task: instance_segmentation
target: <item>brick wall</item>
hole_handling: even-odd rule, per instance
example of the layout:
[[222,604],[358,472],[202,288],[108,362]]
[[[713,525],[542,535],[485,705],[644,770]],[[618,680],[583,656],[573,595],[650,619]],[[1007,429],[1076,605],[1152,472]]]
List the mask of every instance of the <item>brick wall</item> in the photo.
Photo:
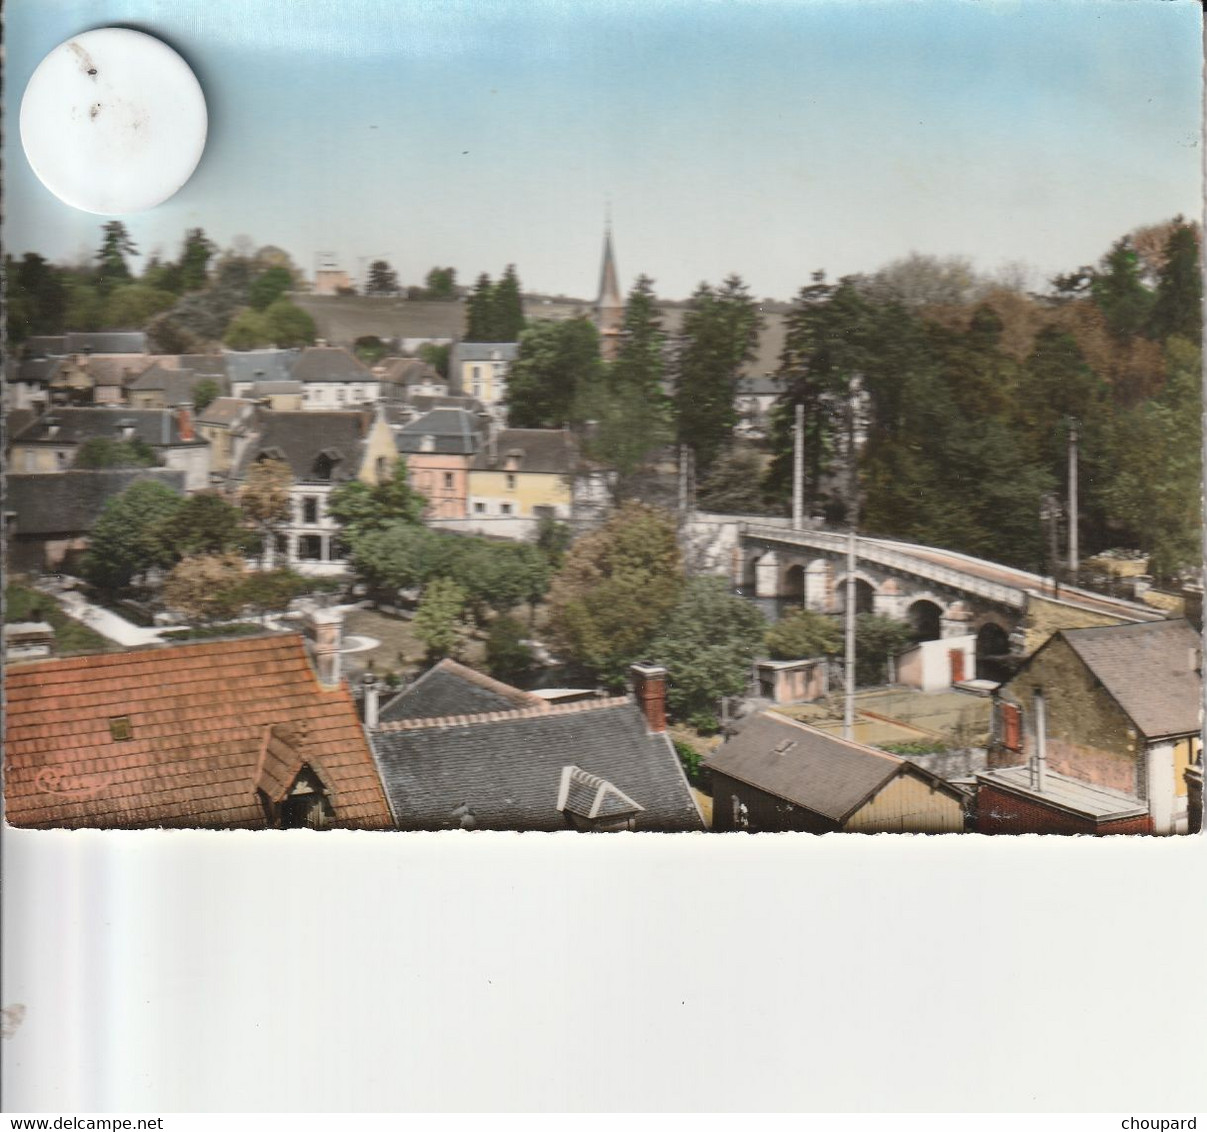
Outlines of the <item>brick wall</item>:
[[977,796],[976,832],[987,834],[1048,834],[1071,835],[1152,834],[1151,818],[1147,815],[1100,824],[1093,821],[987,785],[980,785]]

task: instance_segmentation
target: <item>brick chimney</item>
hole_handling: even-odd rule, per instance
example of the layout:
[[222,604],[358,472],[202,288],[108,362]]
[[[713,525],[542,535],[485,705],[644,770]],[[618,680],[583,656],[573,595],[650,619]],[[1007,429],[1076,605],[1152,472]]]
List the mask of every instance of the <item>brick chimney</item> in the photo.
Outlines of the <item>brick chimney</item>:
[[664,667],[645,662],[631,665],[634,694],[652,733],[661,733],[666,731],[666,688],[667,672]]
[[340,654],[342,647],[343,613],[333,608],[315,608],[307,616],[306,631],[319,683],[326,688],[337,688],[341,681],[341,661]]
[[178,406],[177,417],[179,437],[182,442],[192,442],[195,438],[192,416],[193,405],[187,401]]

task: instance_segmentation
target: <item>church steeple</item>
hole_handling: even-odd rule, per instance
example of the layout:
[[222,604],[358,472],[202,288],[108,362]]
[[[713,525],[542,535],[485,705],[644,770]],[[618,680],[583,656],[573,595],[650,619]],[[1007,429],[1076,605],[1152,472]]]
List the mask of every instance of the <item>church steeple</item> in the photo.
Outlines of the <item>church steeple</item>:
[[613,248],[610,209],[606,221],[599,293],[596,304],[596,323],[602,339],[602,351],[605,359],[612,360],[618,351],[624,314],[624,302],[620,292]]

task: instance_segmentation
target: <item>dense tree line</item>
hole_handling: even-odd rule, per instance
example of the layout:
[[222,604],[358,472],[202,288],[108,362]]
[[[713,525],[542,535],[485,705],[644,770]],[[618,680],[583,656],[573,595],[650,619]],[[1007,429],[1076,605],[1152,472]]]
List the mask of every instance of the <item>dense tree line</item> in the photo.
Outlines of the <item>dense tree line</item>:
[[[1180,219],[1118,240],[1098,265],[1054,279],[1052,294],[1033,297],[1001,286],[955,287],[948,271],[896,271],[829,282],[820,273],[799,292],[789,314],[778,374],[784,390],[772,423],[773,460],[762,485],[766,496],[783,508],[791,492],[792,430],[797,405],[804,407],[807,506],[839,522],[857,502],[864,530],[947,547],[1030,568],[1053,569],[1039,517],[1043,498],[1067,491],[1067,444],[1074,424],[1080,436],[1080,544],[1088,554],[1114,545],[1139,548],[1151,555],[1153,572],[1167,576],[1197,561],[1199,450],[1197,375],[1201,326],[1198,230]],[[856,428],[866,433],[858,461],[858,499],[850,497],[849,457]]]
[[[487,273],[480,274],[467,300],[467,322],[464,340],[470,342],[517,342],[525,325],[525,319],[520,284],[514,265],[508,265],[500,279],[495,283]],[[428,273],[429,290],[435,282],[436,287],[451,290],[455,284],[455,276],[450,273],[445,279],[438,274]]]
[[287,253],[271,245],[257,249],[245,238],[239,238],[232,247],[221,252],[200,227],[186,231],[178,257],[172,261],[152,252],[139,275],[132,264],[141,254],[121,220],[103,225],[100,244],[92,263],[73,266],[52,265],[36,253],[26,253],[19,260],[6,256],[9,341],[16,346],[32,335],[58,335],[69,331],[146,330],[154,353],[199,353],[222,344],[241,349],[273,345],[288,347],[314,343],[316,328],[311,317],[288,300],[287,293],[299,287],[300,274]]

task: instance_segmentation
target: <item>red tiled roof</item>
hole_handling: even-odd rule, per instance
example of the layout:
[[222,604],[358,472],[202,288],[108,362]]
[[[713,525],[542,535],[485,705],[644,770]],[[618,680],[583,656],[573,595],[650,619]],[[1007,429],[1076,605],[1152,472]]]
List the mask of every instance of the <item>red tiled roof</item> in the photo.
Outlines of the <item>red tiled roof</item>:
[[[384,829],[393,826],[382,786],[347,688],[327,691],[318,684],[299,635],[277,635],[10,665],[6,674],[5,795],[8,822],[25,827],[265,827],[266,819],[255,789],[286,774],[291,766],[309,765],[329,790],[337,827]],[[130,739],[118,740],[111,733],[111,719],[129,717]]]

